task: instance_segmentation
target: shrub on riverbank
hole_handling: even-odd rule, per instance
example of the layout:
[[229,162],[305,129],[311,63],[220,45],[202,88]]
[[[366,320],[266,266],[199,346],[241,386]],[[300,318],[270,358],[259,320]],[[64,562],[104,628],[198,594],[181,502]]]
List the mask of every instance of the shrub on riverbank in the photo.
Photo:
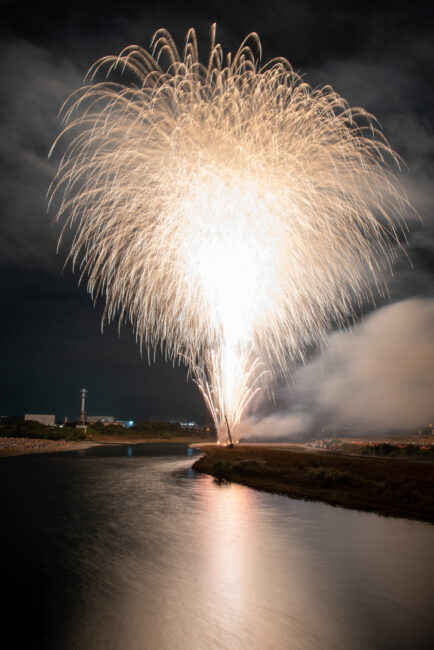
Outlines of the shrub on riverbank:
[[222,460],[216,461],[213,465],[213,475],[219,478],[226,478],[235,474],[259,476],[267,475],[267,470],[265,467],[265,462],[260,459],[245,459],[239,458],[232,461]]
[[78,441],[87,439],[86,437],[92,434],[92,429],[87,428],[87,436],[84,429],[71,427],[52,427],[30,420],[14,425],[4,425],[0,427],[0,435],[4,437],[20,438],[43,439],[58,441],[59,440]]
[[430,459],[434,459],[434,444],[406,444],[392,443],[384,442],[386,443],[356,444],[344,443],[339,449],[345,453],[362,455],[367,456],[398,458]]
[[185,435],[185,429],[181,427],[180,423],[160,422],[141,422],[143,423],[138,423],[131,427],[131,431],[133,431],[142,435],[150,435],[154,436],[163,435],[177,435],[181,436]]
[[322,483],[324,487],[332,487],[335,485],[348,485],[356,483],[354,475],[347,471],[340,471],[332,468],[324,467],[319,467],[308,470],[307,475],[308,479],[312,481]]
[[98,439],[105,440],[118,440],[153,441],[159,440],[164,441],[176,441],[202,442],[206,440],[211,441],[216,437],[209,430],[205,431],[203,427],[182,427],[179,423],[159,422],[146,422],[136,424],[129,428],[114,424],[105,424],[101,422],[93,423],[91,428],[95,430]]
[[160,438],[164,440],[170,440],[179,437],[196,437],[200,434],[203,438],[203,432],[196,429],[188,429],[181,427],[179,423],[151,422],[138,423],[129,428],[114,424],[105,424],[101,422],[93,423],[92,427],[99,435],[106,436],[115,436],[119,438],[123,437],[132,438],[130,437],[152,438],[150,439]]

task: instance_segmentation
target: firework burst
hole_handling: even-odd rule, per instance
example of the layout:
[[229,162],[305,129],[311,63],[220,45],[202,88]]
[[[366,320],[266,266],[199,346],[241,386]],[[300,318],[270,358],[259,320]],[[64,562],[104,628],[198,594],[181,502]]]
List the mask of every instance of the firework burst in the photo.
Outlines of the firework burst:
[[159,346],[170,359],[184,359],[200,389],[222,438],[225,423],[234,428],[260,386],[266,386],[273,374],[303,356],[307,346],[321,342],[331,324],[348,322],[354,304],[380,279],[389,262],[406,202],[389,167],[397,158],[379,131],[373,117],[360,108],[351,108],[330,86],[312,90],[283,58],[261,65],[260,41],[255,33],[247,37],[234,56],[224,54],[212,28],[209,61],[200,63],[194,29],[188,31],[182,55],[167,30],[156,31],[149,50],[130,45],[117,56],[101,58],[88,72],[88,84],[72,95],[63,108],[65,127],[58,139],[67,144],[50,192],[59,219],[76,229],[70,257],[88,279],[88,289],[92,296],[105,295],[107,320],[131,321],[140,342],[151,355]]

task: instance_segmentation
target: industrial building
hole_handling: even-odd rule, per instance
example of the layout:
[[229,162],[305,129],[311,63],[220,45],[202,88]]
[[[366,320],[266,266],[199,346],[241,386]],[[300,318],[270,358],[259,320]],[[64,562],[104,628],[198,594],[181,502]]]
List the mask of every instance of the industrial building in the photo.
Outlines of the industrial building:
[[112,416],[87,416],[86,420],[88,424],[93,424],[99,422],[105,424],[111,424],[115,422],[115,418]]
[[116,419],[112,416],[87,416],[86,420],[87,424],[91,425],[97,423],[101,423],[108,427],[110,425],[115,426],[121,426],[125,428],[131,428],[134,424],[134,420],[124,420]]
[[14,424],[12,425],[20,424],[26,421],[34,421],[47,426],[55,426],[55,414],[23,414],[25,415],[5,416],[1,416],[1,423],[4,424]]
[[196,421],[192,420],[192,419],[180,416],[151,416],[149,419],[150,422],[157,423],[164,423],[179,424],[183,427],[196,427],[197,425]]

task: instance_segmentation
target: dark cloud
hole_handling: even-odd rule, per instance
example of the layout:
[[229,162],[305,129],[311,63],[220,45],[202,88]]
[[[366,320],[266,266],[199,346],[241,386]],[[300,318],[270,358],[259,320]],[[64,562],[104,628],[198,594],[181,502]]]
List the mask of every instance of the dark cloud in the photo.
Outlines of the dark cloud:
[[35,268],[54,268],[57,233],[51,226],[47,213],[46,193],[55,171],[55,165],[47,159],[48,151],[59,128],[57,118],[58,111],[64,100],[81,83],[81,77],[73,63],[53,56],[44,48],[19,40],[14,39],[3,43],[0,54],[0,73],[3,89],[0,127],[0,158],[3,162],[0,190],[1,222],[0,257],[2,265],[25,266]]

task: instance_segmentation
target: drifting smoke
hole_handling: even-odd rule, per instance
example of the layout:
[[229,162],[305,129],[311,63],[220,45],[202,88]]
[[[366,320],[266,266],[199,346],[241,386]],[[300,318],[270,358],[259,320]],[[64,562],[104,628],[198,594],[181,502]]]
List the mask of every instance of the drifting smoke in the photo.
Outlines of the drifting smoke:
[[342,332],[331,335],[326,351],[321,357],[302,368],[295,374],[293,391],[283,390],[281,397],[291,403],[287,410],[261,419],[250,418],[242,424],[242,437],[258,437],[287,438],[300,433],[317,433],[324,428],[343,434],[382,434],[395,430],[407,433],[434,422],[434,299],[412,299],[386,307],[371,315],[352,332]]
[[[189,30],[182,56],[168,32],[160,29],[153,37],[150,51],[130,45],[116,57],[104,57],[89,70],[90,83],[73,94],[62,110],[66,126],[59,138],[69,141],[51,190],[51,200],[59,202],[57,216],[77,227],[70,257],[88,277],[88,289],[94,298],[103,293],[106,299],[105,318],[131,321],[140,342],[151,354],[160,346],[171,360],[182,359],[189,367],[213,417],[221,438],[226,426],[236,427],[260,387],[269,387],[271,378],[302,358],[306,347],[323,341],[331,324],[349,322],[354,301],[360,301],[389,265],[398,221],[406,203],[387,164],[397,159],[375,125],[374,118],[360,108],[352,108],[330,87],[311,89],[283,58],[260,65],[261,45],[256,34],[249,35],[234,55],[224,54],[212,28],[209,61],[199,62],[195,31]],[[103,72],[105,81],[94,81]]]

